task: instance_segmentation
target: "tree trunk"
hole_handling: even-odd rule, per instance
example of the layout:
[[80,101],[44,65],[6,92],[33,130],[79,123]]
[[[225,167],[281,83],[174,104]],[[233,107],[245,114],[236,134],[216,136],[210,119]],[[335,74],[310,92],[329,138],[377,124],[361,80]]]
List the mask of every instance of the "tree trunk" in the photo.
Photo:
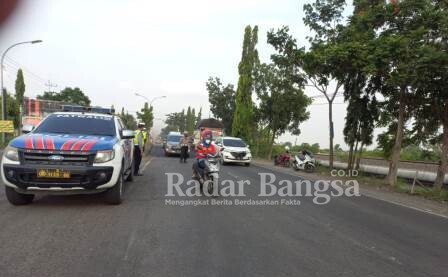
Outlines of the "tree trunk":
[[273,147],[274,144],[276,131],[273,131],[272,135],[272,139],[270,143],[270,147],[268,155],[268,160],[271,160],[272,157]]
[[255,150],[254,148],[255,156],[258,157],[259,157],[259,150],[260,140],[262,132],[262,130],[263,129],[257,128],[257,132],[256,141]]
[[353,152],[354,145],[353,141],[350,145],[349,153],[348,162],[347,160],[348,165],[348,169],[351,169],[350,161],[352,160]]
[[360,161],[362,157],[363,147],[364,147],[364,143],[362,143],[361,146],[356,162],[356,164],[355,169],[358,170],[359,170],[360,165]]
[[353,169],[354,167],[354,165],[356,158],[358,150],[358,146],[359,142],[357,139],[356,142],[354,150],[351,161],[350,162],[350,169]]
[[442,150],[440,164],[438,168],[437,175],[434,185],[437,189],[442,189],[444,181],[445,176],[448,170],[448,105],[446,105],[444,117],[443,122],[443,131],[442,146]]
[[385,179],[386,183],[392,186],[396,186],[397,175],[399,163],[401,148],[403,138],[405,118],[405,110],[406,106],[405,99],[405,93],[406,87],[402,87],[400,92],[399,107],[399,111],[395,141],[393,148],[390,162],[389,167],[389,172]]
[[330,169],[333,169],[334,154],[333,147],[334,129],[332,117],[332,101],[329,101],[329,114],[330,132],[330,142],[329,149],[330,153],[329,154],[329,165]]

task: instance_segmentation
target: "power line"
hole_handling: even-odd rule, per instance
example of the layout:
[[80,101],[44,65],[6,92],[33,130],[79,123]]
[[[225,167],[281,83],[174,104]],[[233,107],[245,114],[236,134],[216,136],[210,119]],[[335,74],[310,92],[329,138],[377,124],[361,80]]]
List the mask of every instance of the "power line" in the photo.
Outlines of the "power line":
[[[34,76],[34,75],[26,70],[22,69],[23,73],[24,72],[28,80],[29,79],[30,79],[44,86],[45,80],[43,80]],[[5,65],[6,65],[13,70],[10,70],[16,72],[20,69],[21,69],[19,66],[14,65],[8,61],[5,61]]]
[[6,59],[9,63],[13,65],[17,68],[21,68],[21,69],[44,83],[46,80],[46,79],[33,72],[27,68],[22,65],[18,62],[8,56],[7,55]]
[[26,79],[29,80],[33,81],[37,84],[42,87],[46,87],[47,92],[48,91],[53,91],[53,89],[58,87],[58,85],[53,83],[49,80],[47,81],[42,77],[23,66],[20,63],[9,57],[6,57],[6,64],[16,70],[21,69],[27,74]]
[[[25,72],[25,80],[26,82],[29,81],[33,84],[38,86],[43,89],[45,89],[45,85],[43,82],[39,81],[32,77],[27,75],[27,72]],[[16,71],[18,70],[13,68],[8,64],[6,62],[5,65],[9,65],[7,66],[14,70],[5,70],[6,74],[11,76],[12,80],[13,79],[17,76],[11,72]],[[13,82],[14,84],[14,79]]]

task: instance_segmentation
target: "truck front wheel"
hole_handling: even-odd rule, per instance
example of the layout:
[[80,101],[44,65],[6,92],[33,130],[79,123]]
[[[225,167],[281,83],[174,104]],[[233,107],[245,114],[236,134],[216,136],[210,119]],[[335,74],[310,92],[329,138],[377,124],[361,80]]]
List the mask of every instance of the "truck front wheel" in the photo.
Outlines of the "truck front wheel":
[[122,203],[123,199],[123,187],[124,183],[123,168],[122,168],[119,175],[118,179],[115,185],[111,188],[106,191],[105,198],[106,202],[111,205],[118,205]]
[[15,191],[15,189],[7,186],[5,186],[5,193],[8,200],[12,205],[24,205],[29,204],[33,201],[34,197],[34,195],[32,194],[22,194]]

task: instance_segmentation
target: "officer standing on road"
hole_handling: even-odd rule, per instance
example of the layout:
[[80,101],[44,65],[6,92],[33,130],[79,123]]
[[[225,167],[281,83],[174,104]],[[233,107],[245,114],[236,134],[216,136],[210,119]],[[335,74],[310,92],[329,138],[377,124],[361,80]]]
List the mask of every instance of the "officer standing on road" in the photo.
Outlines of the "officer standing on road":
[[[145,151],[145,147],[147,142],[148,136],[148,132],[145,126],[142,131],[143,139],[143,152]],[[142,124],[144,124],[143,122]]]
[[181,164],[182,162],[186,163],[187,162],[188,154],[189,143],[188,132],[184,132],[184,134],[181,138],[179,144],[181,151],[180,160]]
[[143,132],[144,124],[139,122],[138,127],[139,128],[135,131],[134,144],[134,175],[137,176],[141,176],[143,175],[139,172],[140,164],[142,159],[144,146],[144,141]]

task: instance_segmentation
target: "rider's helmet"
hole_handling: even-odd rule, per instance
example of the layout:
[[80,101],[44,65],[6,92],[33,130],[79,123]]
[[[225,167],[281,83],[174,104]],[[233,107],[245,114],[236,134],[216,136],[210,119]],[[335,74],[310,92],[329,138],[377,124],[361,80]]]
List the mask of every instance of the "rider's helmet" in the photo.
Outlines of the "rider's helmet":
[[200,131],[200,140],[203,140],[204,139],[204,135],[207,131],[211,131],[207,128],[202,127]]
[[186,138],[188,136],[188,132],[187,131],[183,131],[185,132],[183,133]]
[[286,153],[289,153],[290,147],[289,146],[285,146],[285,149]]
[[205,130],[202,134],[202,138],[203,138],[202,140],[204,144],[208,147],[211,143],[213,138],[212,132],[209,130]]

